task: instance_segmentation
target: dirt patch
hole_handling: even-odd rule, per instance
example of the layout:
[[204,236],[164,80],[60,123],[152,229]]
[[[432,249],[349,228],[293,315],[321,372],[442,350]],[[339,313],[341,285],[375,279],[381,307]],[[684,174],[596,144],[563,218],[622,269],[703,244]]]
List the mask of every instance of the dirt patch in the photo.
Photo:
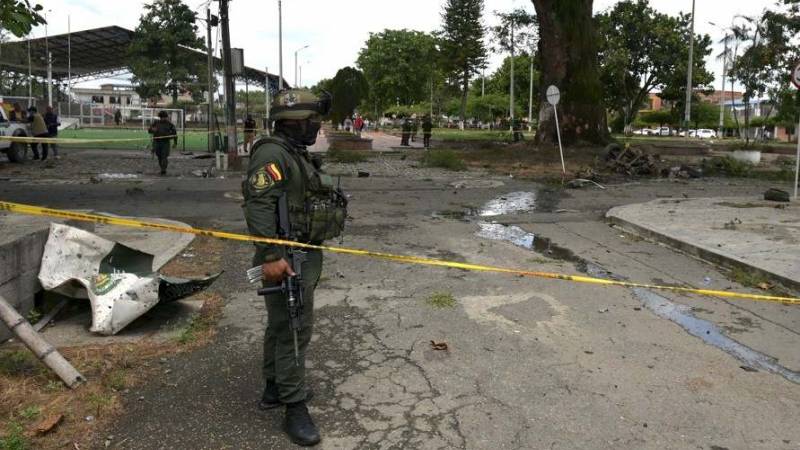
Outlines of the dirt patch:
[[174,277],[187,278],[191,278],[203,275],[207,276],[219,272],[219,269],[222,265],[222,256],[226,251],[230,251],[232,243],[218,239],[205,236],[198,236],[189,247],[185,249],[177,256],[163,267],[160,271],[163,275]]
[[[36,360],[32,353],[20,345],[7,346],[0,353],[0,430],[0,448],[22,449],[83,448],[95,432],[102,429],[122,412],[122,396],[135,386],[153,378],[161,370],[160,363],[166,361],[165,357],[189,351],[209,343],[216,333],[215,325],[221,315],[223,300],[221,294],[205,292],[197,295],[196,299],[204,301],[202,308],[176,340],[165,342],[146,340],[136,343],[60,348],[62,353],[89,381],[74,391],[66,388],[56,376]],[[58,423],[44,432],[36,430],[50,427],[54,422]]]
[[[495,173],[510,175],[520,179],[553,180],[560,182],[562,174],[561,161],[558,148],[554,147],[546,147],[538,148],[528,144],[519,144],[500,147],[488,146],[480,149],[464,150],[457,151],[460,157],[472,168],[483,168]],[[599,167],[598,162],[603,152],[602,148],[585,147],[565,149],[564,158],[568,176],[588,166]]]

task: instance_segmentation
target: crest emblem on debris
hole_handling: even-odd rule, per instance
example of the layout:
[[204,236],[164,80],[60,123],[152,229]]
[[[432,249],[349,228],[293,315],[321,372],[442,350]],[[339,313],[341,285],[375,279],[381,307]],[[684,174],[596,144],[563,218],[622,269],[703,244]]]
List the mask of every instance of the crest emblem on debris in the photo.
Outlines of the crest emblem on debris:
[[285,96],[284,101],[284,105],[288,107],[291,107],[298,103],[299,99],[295,93],[289,93]]
[[116,277],[112,274],[99,273],[101,274],[96,275],[92,281],[92,290],[95,295],[104,295],[113,290],[121,282],[120,278]]

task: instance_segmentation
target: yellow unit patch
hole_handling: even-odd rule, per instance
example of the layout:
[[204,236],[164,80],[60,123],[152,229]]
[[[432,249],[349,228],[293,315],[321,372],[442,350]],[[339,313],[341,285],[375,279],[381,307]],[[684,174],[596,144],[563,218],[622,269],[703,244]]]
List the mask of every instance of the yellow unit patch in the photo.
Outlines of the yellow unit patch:
[[275,183],[265,169],[266,168],[261,168],[256,172],[249,178],[249,182],[253,189],[260,191],[270,188]]

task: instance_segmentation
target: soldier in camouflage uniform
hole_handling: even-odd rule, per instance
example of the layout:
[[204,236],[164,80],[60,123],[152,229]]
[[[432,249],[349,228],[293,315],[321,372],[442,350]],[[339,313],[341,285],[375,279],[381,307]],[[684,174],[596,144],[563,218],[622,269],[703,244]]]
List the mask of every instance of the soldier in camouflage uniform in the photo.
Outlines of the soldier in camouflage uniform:
[[[275,122],[273,137],[262,136],[254,142],[246,179],[243,183],[244,211],[250,233],[257,236],[276,238],[278,225],[277,206],[282,196],[286,195],[293,240],[317,245],[342,233],[346,214],[346,201],[340,191],[334,187],[331,177],[321,170],[319,159],[312,158],[306,147],[314,144],[321,125],[321,120],[330,110],[330,96],[326,93],[319,97],[307,90],[285,90],[275,95],[269,115]],[[314,291],[322,270],[323,256],[320,250],[307,250],[307,261],[302,266],[302,281],[304,302],[301,328],[299,332],[299,359],[296,364],[286,294],[266,294],[267,324],[265,336],[263,370],[266,386],[259,406],[262,410],[286,406],[284,429],[292,441],[300,445],[314,445],[320,441],[320,435],[307,410],[306,403],[312,397],[305,381],[305,355],[312,333]],[[294,273],[286,259],[287,249],[281,246],[257,244],[253,264],[261,267],[266,286],[275,286]]]
[[176,147],[178,143],[177,132],[175,126],[170,122],[166,111],[160,111],[158,114],[159,120],[154,122],[149,128],[148,132],[153,136],[152,146],[154,152],[158,158],[161,171],[160,172],[161,175],[166,175],[166,171],[168,166],[168,159],[170,152],[170,139]]

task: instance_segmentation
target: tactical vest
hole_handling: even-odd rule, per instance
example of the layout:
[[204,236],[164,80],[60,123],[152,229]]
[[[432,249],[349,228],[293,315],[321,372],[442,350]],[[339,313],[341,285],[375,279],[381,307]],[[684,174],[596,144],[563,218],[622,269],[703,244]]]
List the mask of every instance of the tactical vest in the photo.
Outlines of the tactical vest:
[[290,221],[293,237],[299,241],[315,244],[319,244],[326,240],[340,236],[344,230],[347,213],[347,199],[341,189],[334,185],[333,178],[312,163],[307,156],[293,149],[288,143],[281,139],[269,137],[265,137],[258,140],[254,148],[264,144],[275,144],[281,146],[298,168],[302,179],[303,194],[299,196],[290,194],[288,198]]

